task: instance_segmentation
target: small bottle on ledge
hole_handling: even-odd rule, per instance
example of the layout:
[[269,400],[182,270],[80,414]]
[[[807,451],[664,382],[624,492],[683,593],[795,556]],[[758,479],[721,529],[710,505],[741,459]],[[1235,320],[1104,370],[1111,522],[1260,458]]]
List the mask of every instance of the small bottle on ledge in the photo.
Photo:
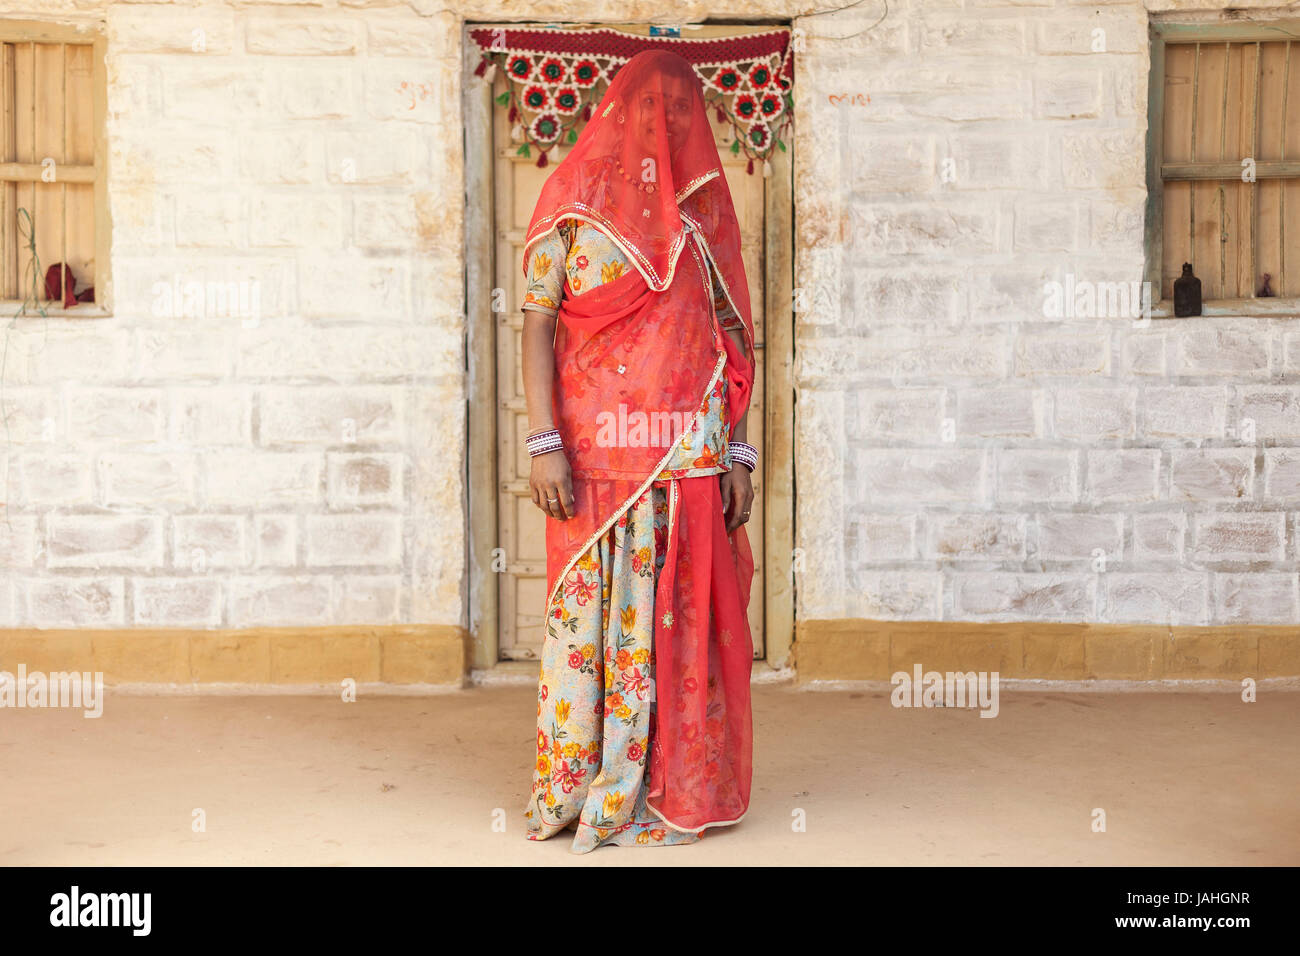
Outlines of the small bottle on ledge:
[[1193,273],[1191,263],[1184,263],[1182,267],[1182,274],[1174,283],[1174,316],[1179,317],[1198,316],[1202,314],[1201,282]]

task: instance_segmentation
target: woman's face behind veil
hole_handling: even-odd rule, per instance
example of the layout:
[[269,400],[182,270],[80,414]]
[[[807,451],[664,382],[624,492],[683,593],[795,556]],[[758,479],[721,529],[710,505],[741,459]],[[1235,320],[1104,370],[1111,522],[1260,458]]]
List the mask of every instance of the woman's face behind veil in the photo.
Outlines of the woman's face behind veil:
[[[544,183],[526,236],[524,269],[529,248],[571,212],[595,224],[632,256],[635,266],[653,290],[664,292],[673,279],[678,256],[686,247],[686,234],[677,197],[695,196],[692,202],[732,206],[699,76],[687,60],[671,51],[653,50],[636,54],[616,72],[600,104],[569,153]],[[709,244],[723,257],[739,237],[714,231],[708,235]]]
[[674,156],[679,152],[690,130],[693,104],[692,93],[687,79],[669,74],[660,74],[649,78],[648,82],[634,93],[633,115],[635,119],[634,129],[645,156],[657,153],[657,129],[662,121],[670,152]]
[[[625,66],[627,87],[619,93],[621,112],[626,114],[622,158],[625,169],[640,181],[664,186],[684,180],[683,171],[678,168],[678,159],[687,143],[694,138],[707,138],[695,127],[703,116],[703,102],[698,80],[689,64],[677,56],[657,52],[636,57]],[[673,164],[672,171],[656,170],[655,163],[666,159]],[[711,141],[711,129],[706,137]]]

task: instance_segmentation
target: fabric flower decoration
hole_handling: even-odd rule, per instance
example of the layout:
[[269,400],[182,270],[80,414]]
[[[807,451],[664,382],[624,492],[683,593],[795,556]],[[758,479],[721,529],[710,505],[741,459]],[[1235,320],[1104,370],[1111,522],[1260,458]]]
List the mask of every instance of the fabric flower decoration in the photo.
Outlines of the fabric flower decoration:
[[573,68],[573,82],[581,87],[587,88],[595,84],[600,77],[601,71],[595,62],[589,59],[576,61]]
[[532,72],[533,64],[529,58],[521,55],[516,55],[509,60],[507,67],[507,71],[512,78],[517,81],[523,81],[528,79]]
[[553,84],[561,82],[565,79],[567,70],[562,60],[557,58],[550,58],[542,62],[539,72],[540,77],[542,81]]
[[758,110],[758,106],[757,102],[753,96],[747,93],[736,96],[733,106],[733,110],[736,116],[744,120],[752,120],[757,114]]
[[560,123],[557,116],[551,113],[544,113],[536,117],[530,127],[533,138],[538,142],[553,142],[558,139],[561,131]]
[[555,92],[555,108],[561,113],[568,115],[576,113],[582,104],[581,95],[575,87],[563,87]]
[[546,90],[542,87],[538,85],[533,85],[525,89],[522,96],[522,101],[530,110],[539,111],[545,108],[548,104],[549,96]]
[[737,70],[730,68],[722,68],[712,77],[712,84],[723,92],[728,93],[734,92],[741,85],[741,75]]

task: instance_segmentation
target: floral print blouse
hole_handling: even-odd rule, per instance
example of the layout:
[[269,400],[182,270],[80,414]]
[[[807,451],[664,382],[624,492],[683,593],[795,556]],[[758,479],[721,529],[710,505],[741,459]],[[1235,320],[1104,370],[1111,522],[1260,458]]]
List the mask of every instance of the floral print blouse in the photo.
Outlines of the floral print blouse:
[[[601,231],[585,221],[565,218],[533,247],[529,277],[523,306],[552,315],[557,314],[566,279],[571,293],[577,295],[595,286],[617,279],[632,267],[624,253]],[[743,323],[731,306],[711,262],[708,266],[710,282],[714,291],[714,308],[722,330],[743,330]]]
[[[632,266],[621,250],[599,230],[584,221],[567,218],[534,246],[531,255],[529,278],[523,308],[557,316],[566,281],[572,294],[579,295],[598,285],[617,279]],[[725,377],[720,375],[694,421],[692,429],[683,436],[657,478],[663,480],[720,474],[731,469],[727,439],[730,429],[727,409]],[[710,262],[710,278],[714,292],[714,308],[722,330],[743,329],[743,322],[731,306]]]

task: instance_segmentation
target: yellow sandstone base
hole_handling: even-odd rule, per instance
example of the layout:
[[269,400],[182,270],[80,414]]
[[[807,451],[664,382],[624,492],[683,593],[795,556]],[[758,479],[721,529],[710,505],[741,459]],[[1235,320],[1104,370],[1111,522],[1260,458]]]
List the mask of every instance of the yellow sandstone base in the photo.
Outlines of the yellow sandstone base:
[[1300,626],[1204,627],[1037,623],[899,622],[843,619],[802,621],[797,625],[793,659],[799,680],[888,680],[895,671],[911,672],[917,662],[927,671],[996,671],[1006,679],[1090,680],[1142,680],[1271,678],[1300,676]]
[[462,628],[438,625],[346,626],[316,628],[260,628],[232,631],[169,629],[137,630],[0,630],[0,670],[15,673],[20,662],[29,671],[102,671],[106,683],[228,683],[305,684],[334,683],[350,678],[358,683],[429,684],[462,684],[467,668],[467,639]]
[[[996,671],[1005,679],[1086,680],[1226,679],[1300,677],[1300,627],[1175,627],[1041,623],[896,622],[861,620],[812,620],[797,624],[793,658],[798,680],[884,680],[919,663],[926,671]],[[106,683],[164,683],[332,684],[347,678],[363,683],[462,685],[469,668],[468,639],[462,628],[440,625],[257,628],[235,631],[170,629],[112,630],[0,630],[0,671],[82,671],[103,672]]]

